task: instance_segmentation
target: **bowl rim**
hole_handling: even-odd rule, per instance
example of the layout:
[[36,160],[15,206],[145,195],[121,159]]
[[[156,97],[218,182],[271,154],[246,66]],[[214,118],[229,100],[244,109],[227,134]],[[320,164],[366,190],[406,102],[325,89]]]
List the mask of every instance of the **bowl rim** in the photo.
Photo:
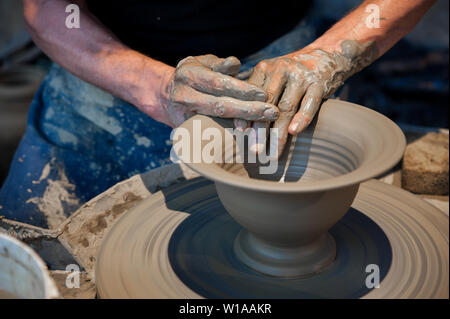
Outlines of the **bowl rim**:
[[[251,179],[234,174],[220,167],[214,163],[209,164],[201,163],[192,163],[184,162],[185,165],[206,178],[218,183],[245,189],[255,191],[263,191],[273,193],[306,193],[331,190],[359,184],[382,174],[393,168],[402,159],[406,145],[406,138],[400,127],[387,117],[369,108],[356,104],[344,101],[332,99],[329,99],[323,103],[319,112],[332,104],[338,105],[346,107],[355,111],[367,113],[379,122],[384,121],[386,128],[382,133],[390,134],[388,140],[391,145],[397,145],[393,153],[382,163],[373,160],[371,164],[363,164],[348,173],[326,179],[312,181],[292,182],[281,183],[277,181],[273,181],[258,179]],[[386,154],[388,147],[384,147],[384,151],[379,154]],[[205,115],[196,115],[190,119],[202,117]]]

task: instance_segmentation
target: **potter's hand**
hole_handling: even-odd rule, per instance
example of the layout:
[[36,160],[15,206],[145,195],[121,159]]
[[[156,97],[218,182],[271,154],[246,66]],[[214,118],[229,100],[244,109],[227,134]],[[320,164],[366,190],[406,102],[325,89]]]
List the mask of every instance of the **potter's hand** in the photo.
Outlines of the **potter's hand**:
[[[284,148],[288,134],[296,135],[308,126],[317,112],[323,99],[333,94],[337,88],[341,86],[346,79],[372,61],[376,54],[376,49],[372,43],[362,44],[355,41],[346,40],[342,42],[342,52],[329,52],[319,49],[304,49],[288,55],[260,62],[255,68],[248,81],[251,84],[264,88],[268,97],[267,102],[278,106],[281,113],[279,117],[274,123],[273,128],[278,128],[278,133],[270,135],[270,156],[280,156]],[[250,143],[253,152],[261,152],[265,150],[264,141],[258,141],[256,134]],[[258,121],[252,124],[254,129],[268,127],[268,122]]]
[[187,119],[197,113],[219,117],[243,119],[253,121],[273,121],[278,118],[279,112],[275,106],[265,102],[266,95],[264,90],[256,86],[233,77],[239,70],[241,65],[238,59],[234,57],[229,57],[225,59],[218,58],[212,54],[194,57],[188,57],[179,62],[176,68],[166,76],[161,89],[161,97],[162,105],[165,110],[169,125],[177,127]]

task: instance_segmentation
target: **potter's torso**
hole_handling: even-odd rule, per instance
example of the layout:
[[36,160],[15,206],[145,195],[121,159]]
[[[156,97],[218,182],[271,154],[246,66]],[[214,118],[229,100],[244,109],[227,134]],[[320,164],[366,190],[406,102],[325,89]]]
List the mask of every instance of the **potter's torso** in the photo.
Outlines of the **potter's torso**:
[[302,18],[309,7],[310,1],[280,0],[276,2],[263,0],[257,1],[244,1],[240,0],[216,1],[199,0],[193,1],[148,1],[142,0],[118,1],[87,0],[89,10],[120,38],[125,44],[154,58],[173,65],[186,56],[211,53],[223,57],[233,55],[242,58],[261,49],[274,40],[291,30]]

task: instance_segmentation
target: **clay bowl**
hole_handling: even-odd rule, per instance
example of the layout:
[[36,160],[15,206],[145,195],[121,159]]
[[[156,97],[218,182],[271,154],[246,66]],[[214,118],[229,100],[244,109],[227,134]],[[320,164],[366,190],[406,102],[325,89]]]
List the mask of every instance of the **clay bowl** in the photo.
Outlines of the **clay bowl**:
[[[219,198],[228,212],[244,228],[235,240],[234,250],[238,258],[250,267],[267,275],[285,277],[299,277],[312,275],[321,271],[332,263],[336,255],[336,244],[328,230],[347,213],[355,197],[360,183],[378,176],[393,167],[402,157],[405,146],[405,138],[399,127],[386,117],[365,107],[337,100],[328,100],[323,104],[317,117],[307,130],[297,136],[296,140],[288,145],[289,150],[279,159],[277,170],[272,174],[261,174],[260,169],[263,164],[248,164],[248,158],[242,163],[225,163],[227,153],[224,141],[232,134],[224,128],[232,127],[232,122],[199,115],[192,117],[180,127],[182,131],[190,133],[190,154],[184,153],[175,147],[173,152],[191,168],[215,183]],[[222,163],[193,158],[209,145],[208,152],[222,158]],[[219,129],[225,137],[219,142],[205,139],[211,134],[204,134],[207,128]],[[174,144],[181,141],[181,136],[177,130],[173,136]],[[233,157],[235,162],[236,147],[240,150],[234,138]],[[200,138],[204,138],[200,146],[193,146]],[[212,143],[218,149],[222,147],[221,151],[211,148]],[[284,174],[284,181],[279,181]]]

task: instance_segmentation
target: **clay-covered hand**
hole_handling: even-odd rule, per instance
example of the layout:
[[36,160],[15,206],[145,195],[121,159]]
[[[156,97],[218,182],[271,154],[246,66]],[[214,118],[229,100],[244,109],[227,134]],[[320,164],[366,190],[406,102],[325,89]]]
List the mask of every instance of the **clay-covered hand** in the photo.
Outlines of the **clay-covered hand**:
[[165,77],[161,90],[161,97],[162,105],[165,110],[168,124],[174,127],[178,126],[190,117],[197,113],[219,117],[243,119],[253,121],[275,121],[279,115],[277,107],[266,102],[266,92],[261,88],[233,77],[238,73],[241,65],[238,59],[234,57],[229,57],[225,59],[219,58],[213,55],[194,56],[190,56],[179,62],[176,68]]
[[[373,42],[362,44],[355,41],[346,40],[341,43],[342,52],[330,52],[320,49],[304,49],[288,55],[260,62],[255,68],[248,81],[251,84],[264,88],[268,97],[267,102],[278,106],[281,113],[278,119],[274,122],[273,127],[278,129],[277,134],[270,134],[270,154],[279,157],[283,150],[289,133],[295,136],[308,126],[317,112],[323,99],[332,95],[344,82],[350,76],[372,62],[376,57],[376,48]],[[251,142],[251,149],[255,152],[260,152],[266,150],[263,141],[257,141],[258,133]],[[259,121],[252,124],[255,129],[269,126],[269,122]]]

